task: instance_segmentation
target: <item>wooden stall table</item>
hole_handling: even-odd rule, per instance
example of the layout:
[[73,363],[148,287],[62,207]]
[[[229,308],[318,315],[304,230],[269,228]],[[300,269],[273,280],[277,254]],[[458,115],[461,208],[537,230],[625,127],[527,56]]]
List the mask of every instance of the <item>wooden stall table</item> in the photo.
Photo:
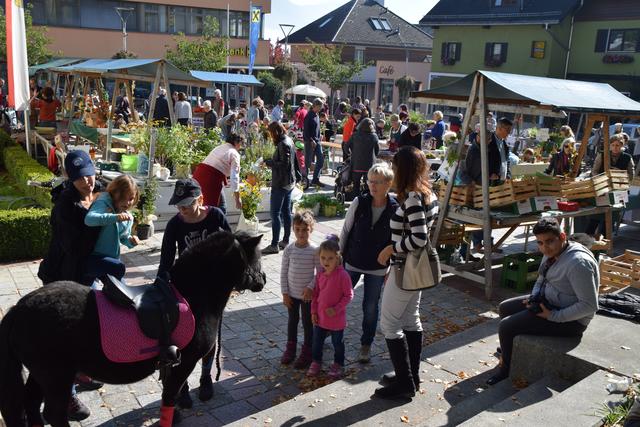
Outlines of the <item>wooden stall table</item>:
[[511,166],[511,172],[512,176],[531,175],[535,175],[538,173],[543,173],[548,167],[550,163],[518,163],[518,164]]
[[329,158],[326,165],[327,169],[331,169],[333,175],[336,171],[336,165],[337,163],[335,158],[336,156],[336,150],[342,151],[342,147],[341,143],[322,141],[321,143],[321,147],[328,148],[329,154]]

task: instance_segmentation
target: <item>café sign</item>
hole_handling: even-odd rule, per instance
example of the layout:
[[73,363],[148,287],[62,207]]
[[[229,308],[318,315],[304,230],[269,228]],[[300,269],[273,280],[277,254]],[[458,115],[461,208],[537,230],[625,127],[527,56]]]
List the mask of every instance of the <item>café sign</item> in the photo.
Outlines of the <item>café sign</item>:
[[389,77],[393,76],[395,71],[393,65],[389,65],[385,66],[386,65],[381,65],[379,68],[379,73],[382,75],[384,75]]

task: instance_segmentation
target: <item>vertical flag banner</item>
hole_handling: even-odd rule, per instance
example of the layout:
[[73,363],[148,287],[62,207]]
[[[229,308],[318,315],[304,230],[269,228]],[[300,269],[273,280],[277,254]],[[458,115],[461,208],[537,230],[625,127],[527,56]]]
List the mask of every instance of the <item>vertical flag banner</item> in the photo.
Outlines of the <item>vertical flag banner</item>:
[[248,74],[252,74],[260,34],[261,24],[261,14],[262,6],[251,6],[250,11],[250,40],[249,42],[250,46],[250,50],[249,67]]
[[9,106],[14,107],[15,110],[22,111],[28,108],[29,98],[29,83],[28,66],[24,12],[24,4],[23,0],[6,0],[5,4],[6,16],[7,67],[8,71],[8,100]]

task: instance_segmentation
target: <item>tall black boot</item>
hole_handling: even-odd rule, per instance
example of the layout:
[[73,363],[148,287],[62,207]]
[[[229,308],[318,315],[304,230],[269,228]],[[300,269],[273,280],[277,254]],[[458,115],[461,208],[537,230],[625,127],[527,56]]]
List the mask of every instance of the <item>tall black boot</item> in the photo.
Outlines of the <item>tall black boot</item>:
[[391,399],[398,398],[412,398],[415,394],[415,388],[409,362],[407,342],[405,338],[399,339],[387,339],[386,341],[389,351],[390,356],[395,372],[395,381],[391,384],[375,390],[376,397]]
[[[416,392],[419,391],[420,384],[419,371],[422,347],[422,331],[409,331],[403,330],[404,334],[405,334],[408,346],[408,352],[411,370],[415,386]],[[395,374],[384,374],[379,381],[381,385],[386,386],[395,382]]]
[[408,346],[408,353],[410,365],[410,368],[415,386],[416,391],[419,391],[420,387],[420,376],[419,378],[422,347],[422,331],[404,331]]

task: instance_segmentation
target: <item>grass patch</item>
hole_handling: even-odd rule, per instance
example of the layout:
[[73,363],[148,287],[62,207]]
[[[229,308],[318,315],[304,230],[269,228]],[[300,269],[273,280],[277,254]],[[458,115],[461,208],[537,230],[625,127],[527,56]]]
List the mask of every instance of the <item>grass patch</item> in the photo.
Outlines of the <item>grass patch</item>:
[[599,413],[602,417],[604,427],[609,427],[622,426],[626,418],[628,417],[630,409],[634,402],[636,397],[640,392],[640,385],[634,384],[625,394],[622,400],[618,402],[611,402],[608,404],[602,404],[602,408]]

